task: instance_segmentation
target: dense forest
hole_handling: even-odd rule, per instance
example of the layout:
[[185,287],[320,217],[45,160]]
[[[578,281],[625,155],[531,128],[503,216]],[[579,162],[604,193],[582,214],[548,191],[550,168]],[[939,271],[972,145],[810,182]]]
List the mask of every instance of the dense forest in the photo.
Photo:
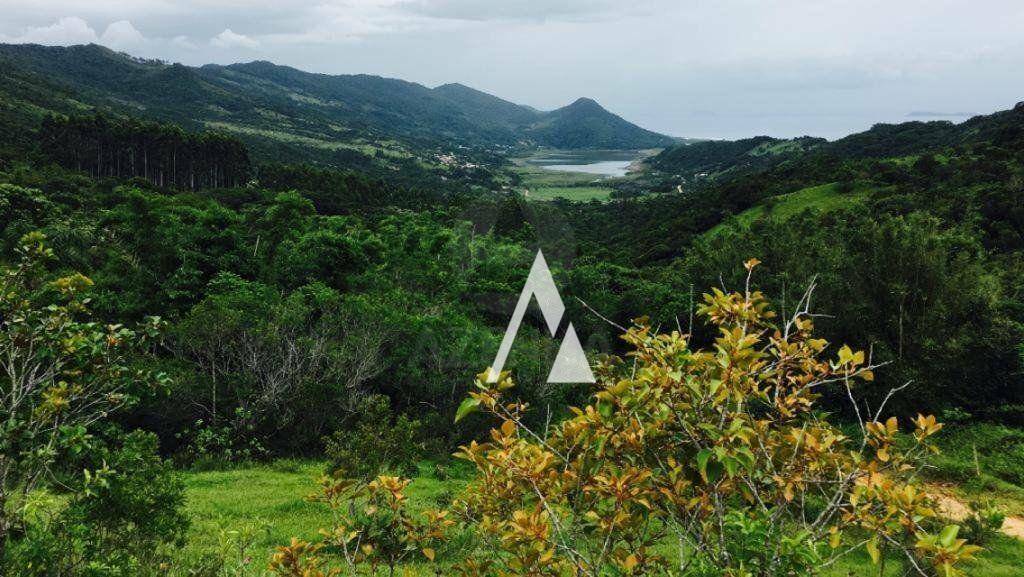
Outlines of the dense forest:
[[[436,479],[449,479],[453,451],[484,472],[464,511],[470,518],[511,516],[502,503],[532,502],[534,489],[552,503],[553,511],[518,517],[475,541],[468,527],[443,547],[434,543],[449,520],[413,521],[402,508],[404,485],[381,476],[354,499],[368,506],[359,530],[376,544],[350,557],[345,539],[324,542],[325,551],[285,541],[270,567],[278,575],[315,575],[317,554],[393,568],[414,550],[417,562],[500,545],[507,555],[475,575],[561,575],[604,563],[594,575],[663,574],[663,527],[689,508],[650,505],[651,526],[632,507],[614,511],[547,478],[534,488],[508,475],[592,443],[607,461],[566,460],[581,486],[646,487],[647,474],[684,485],[707,483],[694,502],[733,504],[769,493],[785,505],[811,490],[740,472],[755,460],[721,439],[758,437],[780,460],[790,444],[773,435],[809,430],[828,444],[860,433],[871,448],[866,461],[807,455],[809,470],[883,470],[901,483],[918,443],[939,430],[922,412],[965,428],[1024,424],[1024,104],[963,123],[884,124],[840,140],[759,138],[672,146],[650,160],[639,182],[648,192],[605,202],[532,201],[498,184],[510,180],[507,161],[477,151],[474,164],[437,173],[292,162],[233,134],[103,111],[37,113],[22,107],[27,89],[0,116],[13,137],[0,148],[0,248],[4,368],[51,387],[8,396],[0,462],[0,559],[18,575],[259,575],[267,562],[230,572],[226,554],[176,560],[171,552],[190,535],[179,471],[220,470],[290,459],[326,462],[367,480],[384,473],[414,476],[424,460],[437,465]],[[608,389],[545,382],[559,345],[533,310],[506,366],[513,374],[492,387],[472,377],[490,364],[538,248],[547,256],[571,319]],[[803,574],[820,559],[816,544],[770,560],[791,564],[793,573],[726,573],[733,562],[767,563],[750,544],[734,547],[700,542],[694,575]],[[866,541],[896,559],[961,561],[948,540],[913,544],[851,504],[847,519],[883,542]],[[991,474],[1000,483],[1022,483],[1023,436],[1007,433],[1000,447],[974,447],[974,466],[1000,452]],[[721,451],[686,453],[697,465],[686,474],[654,458],[685,443],[685,430],[698,431]],[[550,548],[513,532],[551,531],[551,516],[583,526],[573,546]],[[692,429],[666,429],[662,411],[643,390],[693,409]],[[783,383],[792,378],[821,388],[766,397],[740,383]],[[319,503],[345,513],[350,486],[325,478]],[[867,499],[905,513],[927,537],[917,502],[889,501],[880,488]],[[693,393],[672,389],[658,376],[676,371],[675,362],[693,370]],[[737,381],[714,377],[713,350],[736,361]],[[778,519],[754,516],[729,522],[748,538]],[[754,341],[775,338],[771,364],[758,365],[748,353]],[[792,334],[773,337],[770,310],[799,320]],[[491,110],[500,105],[451,86],[443,91]],[[879,408],[918,431],[898,439]],[[606,555],[585,549],[597,534],[616,545]],[[723,385],[738,402],[704,405]],[[839,382],[857,377],[857,403]],[[818,427],[821,414],[834,415],[839,428]],[[641,371],[616,364],[616,356],[635,359]],[[718,480],[749,481],[751,491]],[[615,435],[596,442],[602,426]],[[707,423],[734,422],[721,432]],[[472,444],[491,435],[489,449]]]
[[248,150],[235,138],[215,133],[189,134],[174,126],[155,123],[111,122],[103,116],[62,118],[47,118],[40,127],[39,140],[41,149],[61,165],[97,177],[142,178],[160,187],[191,190],[238,187],[244,185],[251,172]]

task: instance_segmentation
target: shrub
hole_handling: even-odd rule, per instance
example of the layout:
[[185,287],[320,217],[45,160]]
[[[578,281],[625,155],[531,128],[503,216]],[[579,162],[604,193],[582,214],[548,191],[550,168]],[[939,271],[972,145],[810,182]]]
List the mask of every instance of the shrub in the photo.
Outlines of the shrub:
[[138,396],[154,387],[166,385],[166,376],[136,369],[132,361],[137,353],[160,335],[161,319],[149,318],[137,329],[90,321],[88,291],[93,282],[78,272],[53,280],[45,265],[54,257],[40,232],[23,236],[16,251],[20,259],[13,265],[0,268],[0,374],[0,411],[4,422],[0,432],[0,560],[13,532],[23,530],[24,520],[18,516],[27,497],[50,482],[62,461],[72,459],[86,448],[90,428],[111,413],[133,403]]
[[[478,477],[467,492],[462,511],[479,526],[484,558],[470,560],[464,571],[474,575],[625,575],[746,576],[809,575],[852,551],[864,548],[877,564],[893,552],[915,567],[929,567],[946,577],[962,574],[956,567],[978,549],[957,538],[957,526],[935,529],[933,504],[915,480],[917,467],[932,448],[929,438],[941,428],[933,417],[917,416],[909,446],[897,445],[898,420],[883,417],[884,403],[870,414],[853,402],[859,431],[853,438],[827,422],[814,405],[824,387],[838,387],[852,399],[857,384],[874,378],[871,359],[844,346],[831,359],[824,356],[828,342],[813,337],[808,291],[792,318],[777,326],[764,296],[748,288],[755,261],[748,262],[747,289],[742,293],[707,295],[699,312],[719,330],[711,349],[694,351],[681,333],[656,334],[640,322],[622,337],[633,347],[630,363],[613,357],[598,366],[599,385],[590,403],[544,436],[522,425],[526,405],[507,397],[514,386],[507,373],[490,385],[484,372],[459,416],[482,407],[500,420],[489,442],[465,445],[459,456],[477,465]],[[664,556],[664,543],[676,541],[678,560]]]
[[243,462],[265,458],[268,452],[256,435],[251,413],[238,406],[234,412],[234,419],[217,424],[209,423],[202,419],[196,420],[191,428],[187,428],[176,434],[176,438],[184,443],[184,447],[176,457],[185,464],[197,470],[216,469],[231,463]]
[[427,510],[417,515],[408,510],[405,490],[411,481],[402,478],[381,475],[367,483],[345,478],[339,474],[321,477],[320,491],[310,497],[311,501],[326,504],[332,512],[333,526],[320,531],[324,538],[324,542],[315,544],[293,538],[290,545],[279,547],[273,556],[270,565],[271,570],[282,577],[328,577],[339,574],[337,569],[324,570],[325,560],[320,557],[319,552],[339,552],[351,575],[356,575],[358,566],[369,566],[371,575],[376,575],[378,566],[388,567],[388,575],[394,575],[397,566],[414,554],[420,555],[431,563],[435,561],[437,548],[445,543],[447,531],[453,524],[445,510]]
[[384,472],[412,476],[417,472],[417,463],[422,454],[418,439],[421,426],[419,421],[410,419],[403,414],[392,418],[388,397],[381,395],[373,395],[363,399],[357,411],[359,417],[351,430],[340,430],[324,438],[325,454],[330,461],[329,471],[342,470],[346,476],[363,479],[370,479]]
[[72,491],[64,506],[52,508],[29,523],[22,539],[16,540],[6,560],[6,566],[18,575],[31,576],[83,575],[116,576],[157,575],[168,558],[168,545],[182,546],[189,523],[184,511],[184,488],[169,464],[158,456],[156,437],[150,433],[134,432],[124,436],[114,447],[91,445],[83,472],[73,480],[68,479]]
[[974,543],[982,544],[986,543],[999,534],[1005,519],[1005,513],[990,501],[976,501],[970,503],[970,513],[964,520],[964,537]]

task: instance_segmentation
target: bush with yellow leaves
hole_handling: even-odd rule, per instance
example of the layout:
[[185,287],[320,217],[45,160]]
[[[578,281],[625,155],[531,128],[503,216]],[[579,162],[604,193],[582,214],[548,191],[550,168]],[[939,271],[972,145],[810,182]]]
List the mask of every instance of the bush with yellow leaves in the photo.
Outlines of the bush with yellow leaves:
[[[851,552],[864,548],[876,564],[897,556],[915,574],[954,577],[963,573],[957,568],[978,549],[957,538],[956,526],[941,527],[932,502],[915,479],[923,459],[934,450],[928,439],[942,427],[933,417],[917,416],[912,433],[897,442],[900,427],[896,417],[883,418],[885,402],[871,413],[854,399],[858,382],[874,378],[872,359],[845,346],[829,355],[827,341],[814,338],[809,289],[792,317],[777,325],[764,295],[750,290],[750,274],[744,292],[707,294],[698,312],[720,330],[712,348],[693,350],[686,334],[656,334],[640,322],[622,336],[634,349],[626,359],[611,358],[597,366],[598,386],[591,403],[545,433],[530,430],[521,419],[528,406],[511,398],[512,381],[506,372],[492,385],[482,373],[458,417],[482,408],[500,419],[488,442],[465,445],[457,455],[475,464],[479,476],[466,493],[464,511],[478,526],[484,552],[461,566],[465,575],[563,576],[660,575],[741,577],[815,574]],[[836,387],[850,398],[859,433],[848,435],[827,421],[814,405],[825,387]],[[748,273],[758,264],[747,262]]]
[[[367,483],[338,474],[321,477],[319,492],[309,497],[309,501],[326,504],[332,514],[332,527],[319,530],[323,541],[315,544],[294,538],[289,546],[280,546],[270,562],[270,569],[281,577],[333,577],[340,574],[339,568],[325,569],[324,553],[337,553],[347,570],[346,574],[356,575],[358,566],[367,566],[375,576],[379,568],[386,568],[388,576],[393,576],[397,567],[415,554],[433,563],[436,557],[436,547],[444,542],[447,529],[453,524],[446,511],[428,510],[417,515],[407,510],[408,499],[404,492],[411,481],[397,477],[381,475]],[[435,564],[435,573],[440,573]]]

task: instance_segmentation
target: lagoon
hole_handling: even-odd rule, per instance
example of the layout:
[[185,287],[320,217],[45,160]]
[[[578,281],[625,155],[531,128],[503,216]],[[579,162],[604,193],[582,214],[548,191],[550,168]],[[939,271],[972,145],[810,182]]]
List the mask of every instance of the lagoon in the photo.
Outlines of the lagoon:
[[547,153],[541,153],[526,159],[526,163],[551,171],[584,173],[607,177],[620,177],[626,175],[630,166],[642,156],[638,151],[558,151]]

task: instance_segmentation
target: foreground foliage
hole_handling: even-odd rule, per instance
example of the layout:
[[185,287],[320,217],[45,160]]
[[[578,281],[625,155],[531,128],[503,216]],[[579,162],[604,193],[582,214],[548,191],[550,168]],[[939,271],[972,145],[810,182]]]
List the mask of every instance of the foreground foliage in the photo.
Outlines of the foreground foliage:
[[367,566],[375,576],[379,567],[385,567],[389,576],[393,576],[399,565],[418,552],[432,563],[436,557],[435,547],[444,541],[446,530],[454,524],[448,517],[448,511],[432,509],[416,515],[407,508],[408,501],[405,491],[411,480],[391,476],[381,475],[369,482],[348,479],[339,473],[321,478],[319,492],[310,497],[311,501],[327,504],[332,514],[332,527],[320,529],[324,541],[315,544],[292,537],[290,545],[278,547],[270,562],[270,570],[282,577],[328,577],[341,574],[338,569],[324,569],[325,560],[318,555],[325,548],[339,552],[349,574],[355,574],[359,566]]
[[[159,336],[160,319],[149,318],[136,329],[91,321],[86,293],[92,281],[80,274],[52,276],[46,266],[53,255],[41,234],[29,234],[20,241],[18,263],[0,270],[0,414],[4,417],[0,430],[0,573],[23,575],[139,575],[155,569],[162,560],[160,545],[180,541],[189,522],[181,512],[183,487],[157,453],[157,437],[141,431],[125,435],[105,420],[114,412],[132,404],[139,396],[165,384],[164,376],[138,367],[132,357]],[[41,505],[50,496],[57,502]]]
[[[852,400],[857,383],[872,380],[875,367],[864,354],[843,346],[833,358],[826,357],[827,342],[813,337],[808,292],[794,316],[777,326],[764,296],[748,288],[753,261],[748,263],[747,289],[741,293],[707,295],[700,311],[720,332],[711,350],[692,350],[685,334],[656,334],[641,323],[623,336],[634,349],[628,362],[612,357],[599,367],[599,389],[591,403],[549,431],[533,431],[522,423],[527,406],[508,397],[514,385],[506,372],[491,386],[484,373],[461,413],[483,406],[502,421],[487,443],[466,445],[459,455],[475,464],[480,475],[465,496],[465,510],[486,540],[480,559],[467,565],[468,575],[680,575],[733,577],[814,574],[861,547],[879,564],[889,555],[901,555],[918,574],[960,575],[959,565],[979,549],[957,538],[958,527],[938,525],[933,505],[916,479],[922,459],[933,450],[928,438],[942,428],[933,417],[917,416],[910,443],[897,443],[897,417],[884,418],[884,403],[869,415],[854,401],[860,432],[852,437],[826,421],[814,406],[822,388],[842,387]],[[678,560],[663,554],[665,541],[677,541]]]

